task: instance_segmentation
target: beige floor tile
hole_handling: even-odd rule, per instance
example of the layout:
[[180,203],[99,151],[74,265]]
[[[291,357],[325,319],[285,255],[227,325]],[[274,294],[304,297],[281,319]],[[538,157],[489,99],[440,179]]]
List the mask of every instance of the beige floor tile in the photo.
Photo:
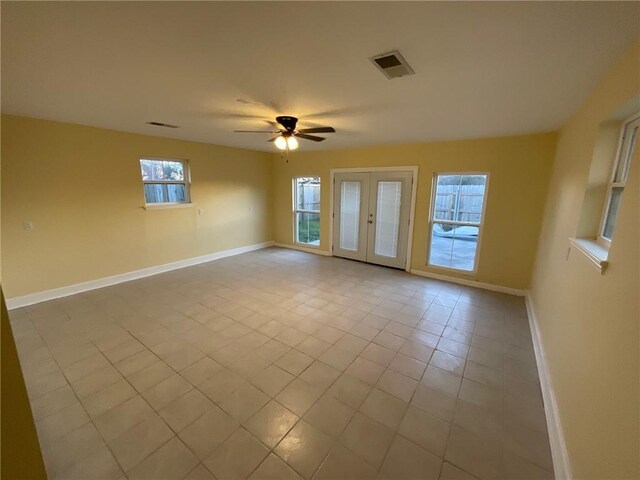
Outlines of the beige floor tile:
[[169,404],[193,388],[194,387],[176,373],[149,389],[142,392],[141,394],[148,403],[157,411]]
[[347,369],[346,373],[370,385],[375,385],[380,377],[386,369],[383,366],[362,357],[357,357],[354,361]]
[[108,366],[76,381],[71,383],[72,388],[81,399],[86,397],[103,389],[110,386],[123,379],[123,376],[112,366]]
[[331,344],[312,336],[309,336],[304,340],[297,345],[296,349],[314,358],[318,358],[327,350],[331,347]]
[[426,368],[427,364],[425,363],[400,353],[398,353],[390,364],[389,368],[415,380],[420,380]]
[[196,386],[204,382],[220,371],[221,371],[223,367],[209,357],[205,357],[187,367],[179,372],[185,379],[193,385]]
[[440,472],[442,462],[441,458],[411,442],[401,436],[397,435],[386,457],[379,474],[378,479],[398,480],[403,479],[425,480],[430,479],[437,480]]
[[335,347],[351,352],[357,355],[369,344],[369,342],[352,334],[347,333],[335,343]]
[[31,400],[31,406],[33,417],[37,421],[49,415],[53,414],[70,405],[77,402],[77,398],[75,392],[67,385]]
[[503,478],[508,479],[537,480],[554,480],[554,475],[552,470],[544,469],[506,450],[503,455],[502,472]]
[[92,423],[88,423],[72,431],[50,443],[43,446],[42,451],[43,457],[49,478],[58,478],[64,472],[69,469],[74,465],[81,462],[94,451],[99,449],[105,445],[100,435]]
[[476,436],[456,426],[452,426],[445,456],[445,459],[469,473],[480,478],[498,478],[501,473],[501,468],[502,450],[499,444]]
[[457,396],[460,389],[462,378],[447,371],[441,369],[430,364],[425,371],[421,382],[428,387],[438,389],[450,395]]
[[144,345],[132,337],[131,339],[109,349],[102,351],[103,355],[113,364],[130,357],[146,349]]
[[477,477],[474,476],[447,462],[443,462],[442,468],[440,476],[440,480],[477,480]]
[[279,367],[296,376],[303,372],[314,360],[313,358],[305,354],[294,349],[290,351],[278,359],[274,364]]
[[237,342],[242,345],[253,350],[259,347],[269,341],[270,337],[259,332],[254,330],[243,336],[238,339]]
[[130,399],[118,406],[105,412],[94,419],[94,423],[101,434],[108,443],[139,423],[157,416],[153,410],[140,395]]
[[535,430],[522,425],[514,424],[509,424],[505,426],[504,437],[504,449],[514,453],[521,458],[535,464],[540,467],[546,470],[553,470],[553,465],[549,443],[547,434]]
[[127,473],[129,480],[136,480],[181,479],[197,465],[198,459],[178,438],[174,437]]
[[301,477],[283,461],[275,455],[272,452],[258,467],[249,478],[253,480],[301,480]]
[[193,389],[188,392],[184,395],[158,411],[158,413],[163,419],[175,432],[179,432],[211,408],[213,407],[213,403],[203,394],[199,390]]
[[295,424],[299,420],[299,416],[294,413],[275,401],[271,400],[249,419],[244,424],[245,428],[271,449],[275,447],[279,442],[289,431]]
[[127,381],[123,379],[116,383],[88,396],[81,400],[85,408],[91,417],[95,417],[123,403],[127,400],[136,396],[137,392],[133,389]]
[[345,350],[334,345],[318,358],[319,360],[343,372],[357,357],[357,352]]
[[436,347],[440,339],[438,335],[431,334],[420,329],[417,329],[413,331],[408,340],[413,343],[417,343],[433,349]]
[[219,403],[240,387],[246,383],[246,381],[238,375],[225,368],[220,371],[198,386],[198,389],[213,401]]
[[378,470],[394,437],[394,431],[374,421],[359,413],[356,413],[342,435],[340,441],[351,451],[359,455],[371,465]]
[[89,418],[81,404],[77,401],[63,408],[57,412],[41,419],[36,424],[38,436],[42,445],[47,445],[62,436],[89,422]]
[[174,371],[164,363],[162,361],[156,360],[155,362],[125,377],[138,392],[142,392],[149,389],[173,375]]
[[347,374],[344,374],[337,379],[327,392],[330,395],[347,405],[355,409],[358,409],[369,393],[372,387],[369,385]]
[[457,398],[447,394],[443,391],[428,387],[421,383],[418,386],[411,401],[411,405],[439,418],[450,423],[453,419]]
[[459,376],[462,376],[465,368],[465,359],[447,353],[437,349],[433,354],[429,363],[429,364]]
[[480,437],[488,439],[497,442],[502,441],[504,432],[502,416],[494,411],[485,409],[459,398],[456,406],[453,424],[458,426]]
[[355,410],[332,397],[328,395],[323,395],[311,408],[304,416],[303,419],[319,430],[333,437],[338,437],[347,425],[355,412]]
[[216,480],[213,476],[205,466],[201,464],[199,464],[187,474],[184,478],[184,480]]
[[327,435],[318,430],[303,420],[301,420],[296,425],[283,439],[273,451],[290,466],[305,478],[310,479],[327,455],[333,444],[333,440]]
[[377,382],[376,387],[406,402],[410,401],[417,386],[418,382],[415,380],[390,369],[387,369]]
[[236,342],[231,342],[223,347],[216,350],[209,355],[219,363],[227,367],[236,361],[250,353],[251,349],[248,348],[241,345]]
[[444,455],[445,447],[450,426],[448,423],[423,411],[410,406],[399,429],[399,433],[424,448],[441,457]]
[[290,373],[275,365],[271,365],[264,370],[263,370],[257,375],[253,376],[250,380],[251,383],[270,396],[274,397],[284,389],[295,377]]
[[64,386],[68,385],[66,378],[61,371],[57,370],[56,371],[42,374],[34,378],[25,377],[25,382],[29,397],[33,399],[47,394]]
[[114,480],[123,478],[123,473],[110,451],[105,447],[101,447],[82,460],[75,464],[68,470],[63,473],[59,478],[71,480]]
[[213,407],[180,432],[179,436],[186,445],[201,459],[205,458],[235,432],[241,426],[238,422],[221,409],[214,405]]
[[297,379],[292,382],[282,391],[275,397],[277,401],[301,417],[317,400],[322,395],[323,391],[322,389],[312,386],[298,379]]
[[64,374],[69,382],[74,382],[92,373],[110,366],[109,362],[101,353],[97,353],[89,357],[78,361],[63,368]]
[[295,347],[308,337],[308,334],[305,333],[294,328],[290,327],[273,338],[278,341],[290,347]]
[[254,437],[244,429],[240,428],[222,444],[211,453],[204,461],[205,466],[211,471],[218,480],[235,480],[247,478],[269,453],[269,450]]
[[247,420],[253,415],[270,400],[269,396],[264,393],[249,383],[245,383],[219,403],[220,407],[241,423]]
[[361,354],[360,356],[364,358],[385,367],[387,367],[391,362],[397,353],[395,351],[381,346],[374,343],[370,343]]
[[308,367],[303,373],[299,375],[300,379],[311,385],[324,389],[328,388],[340,375],[340,370],[316,360],[315,362]]
[[315,475],[314,480],[360,479],[363,480],[376,478],[376,469],[370,465],[361,457],[339,444],[336,444]]
[[264,357],[252,352],[228,366],[228,368],[242,377],[249,381],[252,377],[261,375],[262,373],[272,362]]
[[485,385],[495,388],[501,389],[503,386],[503,372],[489,368],[471,361],[467,361],[464,371],[464,377]]
[[459,398],[491,411],[501,414],[503,410],[503,396],[502,391],[467,379],[463,379],[460,390]]
[[394,430],[396,430],[400,425],[408,407],[407,403],[395,397],[376,388],[374,388],[370,393],[360,408],[360,412],[372,419]]
[[275,361],[292,349],[289,346],[272,339],[264,344],[260,347],[255,350],[255,353],[273,362]]
[[411,357],[424,363],[428,363],[434,351],[434,347],[429,346],[417,341],[413,340],[408,340],[399,351],[401,353],[407,356]]
[[125,471],[128,471],[166,442],[173,437],[173,433],[165,423],[159,417],[154,416],[136,425],[108,443],[110,448],[116,458]]

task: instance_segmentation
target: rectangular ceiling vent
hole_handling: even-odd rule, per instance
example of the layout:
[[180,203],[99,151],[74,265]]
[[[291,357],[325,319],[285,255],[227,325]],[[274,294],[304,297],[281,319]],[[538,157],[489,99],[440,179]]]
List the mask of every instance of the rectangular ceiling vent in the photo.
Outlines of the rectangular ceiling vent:
[[165,123],[152,121],[151,122],[147,122],[145,123],[149,125],[156,126],[170,128],[179,128],[179,126]]
[[370,58],[374,65],[389,79],[401,77],[414,74],[413,69],[409,66],[407,62],[397,50],[383,54],[374,56]]

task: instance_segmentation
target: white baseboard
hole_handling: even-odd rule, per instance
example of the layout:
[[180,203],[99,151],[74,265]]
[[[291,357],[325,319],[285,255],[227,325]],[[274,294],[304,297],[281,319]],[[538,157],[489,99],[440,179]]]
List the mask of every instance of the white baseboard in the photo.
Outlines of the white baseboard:
[[278,243],[274,243],[274,246],[284,248],[291,249],[324,256],[331,256],[330,252],[323,250],[312,248],[305,247],[297,245],[284,244]]
[[415,275],[449,282],[483,289],[518,296],[526,296],[526,290],[519,289],[486,283],[467,279],[428,272],[420,270],[412,269],[411,268],[410,273]]
[[557,405],[554,391],[552,386],[542,340],[537,319],[529,293],[527,292],[525,300],[528,315],[538,371],[545,409],[551,451],[552,455],[555,477],[557,480],[568,480],[573,478],[559,413]]
[[212,261],[219,259],[265,248],[274,245],[273,241],[260,243],[213,253],[156,266],[133,271],[54,289],[7,299],[6,303],[9,310],[26,306],[87,291],[117,284],[158,274],[169,271]]

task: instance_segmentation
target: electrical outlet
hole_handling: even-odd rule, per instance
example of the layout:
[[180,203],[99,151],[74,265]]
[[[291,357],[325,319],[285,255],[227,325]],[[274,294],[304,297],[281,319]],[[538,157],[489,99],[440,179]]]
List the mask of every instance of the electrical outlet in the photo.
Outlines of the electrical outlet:
[[32,221],[28,221],[23,223],[23,227],[25,231],[30,231],[34,229],[34,225]]

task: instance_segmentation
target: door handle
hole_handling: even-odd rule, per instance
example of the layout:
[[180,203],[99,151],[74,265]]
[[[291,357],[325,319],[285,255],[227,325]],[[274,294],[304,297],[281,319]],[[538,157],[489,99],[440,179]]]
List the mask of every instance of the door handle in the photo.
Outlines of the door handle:
[[368,222],[369,224],[373,224],[373,220],[368,220]]

